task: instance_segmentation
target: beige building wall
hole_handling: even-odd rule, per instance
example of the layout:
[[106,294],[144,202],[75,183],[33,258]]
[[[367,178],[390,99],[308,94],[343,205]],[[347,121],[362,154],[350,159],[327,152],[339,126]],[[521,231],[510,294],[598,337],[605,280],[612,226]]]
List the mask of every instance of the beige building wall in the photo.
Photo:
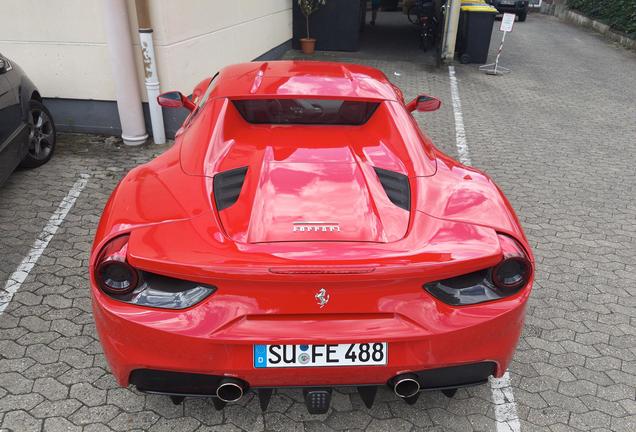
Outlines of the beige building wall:
[[[153,26],[159,77],[162,91],[176,89],[188,94],[197,82],[228,64],[251,60],[290,39],[292,32],[291,0],[150,0],[150,14]],[[1,0],[0,52],[17,62],[37,85],[44,97],[79,99],[114,100],[115,93],[104,29],[101,0]],[[129,0],[130,27],[134,41],[138,44],[136,14],[133,0]],[[144,99],[141,53],[137,44],[138,78]]]
[[186,1],[162,0],[151,0],[150,12],[155,34],[155,46],[162,88],[181,90],[188,95],[195,85],[204,77],[212,75],[222,67],[229,64],[251,60],[290,39],[292,34],[292,0],[190,0]]

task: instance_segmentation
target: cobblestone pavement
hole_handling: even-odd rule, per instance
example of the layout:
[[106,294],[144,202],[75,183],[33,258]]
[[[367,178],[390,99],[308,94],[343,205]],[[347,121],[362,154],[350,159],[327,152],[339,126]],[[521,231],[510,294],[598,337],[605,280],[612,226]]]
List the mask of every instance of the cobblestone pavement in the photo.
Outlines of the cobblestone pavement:
[[[510,370],[521,430],[591,430],[636,431],[636,179],[636,57],[588,33],[543,16],[531,15],[526,23],[518,23],[508,40],[502,60],[514,73],[501,77],[483,76],[474,65],[456,66],[471,163],[491,174],[512,201],[532,243],[538,262],[537,280],[528,308],[527,325]],[[356,429],[401,431],[494,430],[496,417],[490,385],[461,390],[452,400],[437,392],[424,394],[414,406],[405,405],[384,389],[372,410],[365,409],[357,394],[339,388],[328,415],[308,416],[298,390],[276,393],[268,411],[262,415],[253,396],[218,413],[207,400],[187,399],[184,405],[174,406],[167,397],[142,395],[133,390],[117,388],[103,357],[91,316],[87,280],[87,255],[99,215],[110,191],[127,170],[162,151],[163,147],[121,148],[95,136],[61,135],[58,153],[49,164],[37,170],[16,172],[0,191],[0,290],[17,267],[63,197],[81,173],[91,174],[88,184],[24,284],[0,316],[0,430],[22,431],[212,431],[267,430],[322,431]],[[362,53],[350,54],[321,53],[318,57],[365,63],[381,68],[411,97],[421,90],[440,96],[446,105],[437,112],[419,116],[421,123],[443,150],[456,156],[453,114],[450,105],[448,69],[434,69],[413,45],[411,31],[384,26],[382,13]],[[398,39],[392,46],[384,38],[394,32]]]

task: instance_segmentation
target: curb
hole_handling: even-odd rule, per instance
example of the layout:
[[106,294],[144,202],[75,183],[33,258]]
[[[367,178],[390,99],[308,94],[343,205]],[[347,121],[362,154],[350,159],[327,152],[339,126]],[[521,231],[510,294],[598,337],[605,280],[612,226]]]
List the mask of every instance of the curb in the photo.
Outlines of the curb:
[[611,29],[610,26],[601,22],[588,17],[580,13],[568,9],[562,5],[542,5],[541,12],[545,14],[553,15],[565,21],[582,27],[586,27],[595,30],[609,39],[619,44],[624,47],[632,50],[636,50],[636,40],[629,37],[621,33]]

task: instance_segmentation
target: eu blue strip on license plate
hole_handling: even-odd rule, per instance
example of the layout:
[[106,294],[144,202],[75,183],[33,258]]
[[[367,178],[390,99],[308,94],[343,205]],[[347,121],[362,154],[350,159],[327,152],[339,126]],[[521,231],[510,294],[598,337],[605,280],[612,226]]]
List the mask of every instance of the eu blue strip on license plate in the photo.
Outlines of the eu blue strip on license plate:
[[387,342],[371,342],[369,343],[347,344],[321,344],[311,345],[307,344],[293,345],[254,345],[254,368],[295,367],[340,366],[360,366],[387,365],[388,347]]

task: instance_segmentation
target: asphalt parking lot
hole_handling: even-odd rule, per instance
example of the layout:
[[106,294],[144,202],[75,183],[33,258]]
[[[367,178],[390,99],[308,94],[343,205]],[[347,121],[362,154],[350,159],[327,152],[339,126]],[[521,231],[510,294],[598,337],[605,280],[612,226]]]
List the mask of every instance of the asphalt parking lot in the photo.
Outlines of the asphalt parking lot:
[[[537,277],[528,308],[525,330],[509,371],[510,383],[500,381],[459,391],[451,400],[438,392],[426,393],[411,407],[383,388],[372,410],[365,408],[357,394],[341,388],[335,393],[330,412],[322,416],[307,415],[300,391],[278,391],[265,414],[261,413],[253,394],[219,412],[205,399],[189,399],[177,407],[167,397],[142,395],[132,390],[118,388],[106,365],[91,316],[87,277],[88,253],[100,212],[111,190],[127,170],[163,151],[166,147],[125,148],[104,138],[84,135],[60,135],[57,154],[49,164],[37,170],[15,172],[0,192],[0,431],[123,431],[127,430],[174,431],[316,431],[349,430],[400,431],[636,430],[636,125],[636,55],[607,43],[596,35],[544,16],[530,15],[526,23],[518,23],[506,42],[502,63],[514,72],[497,78],[480,73],[476,65],[455,65],[469,160],[473,165],[489,173],[509,197],[533,246],[537,262]],[[380,37],[399,30],[383,26],[379,16],[376,42],[358,54],[321,53],[318,58],[366,63],[382,69],[411,98],[420,90],[440,97],[445,105],[437,113],[417,114],[422,126],[443,151],[457,157],[456,116],[452,108],[448,68],[435,69],[415,47],[395,50]],[[82,175],[88,176],[73,205],[17,292],[11,296],[8,292],[37,239],[47,237],[50,218]]]

